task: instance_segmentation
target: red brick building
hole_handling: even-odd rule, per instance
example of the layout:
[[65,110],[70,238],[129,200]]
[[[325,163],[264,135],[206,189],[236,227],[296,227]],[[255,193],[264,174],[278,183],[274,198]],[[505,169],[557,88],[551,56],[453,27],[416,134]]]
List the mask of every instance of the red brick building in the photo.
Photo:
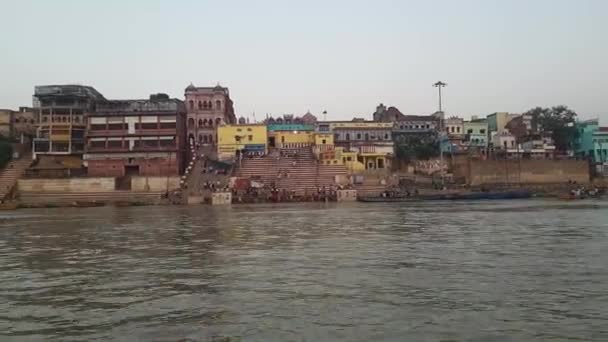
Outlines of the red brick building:
[[187,114],[187,125],[188,139],[193,140],[202,145],[214,145],[217,141],[217,136],[216,129],[218,125],[225,124],[236,124],[233,103],[230,97],[228,88],[222,87],[218,85],[214,87],[196,87],[192,84],[185,89],[185,102]]
[[97,110],[89,115],[87,130],[84,160],[89,176],[103,176],[120,177],[132,175],[151,176],[159,176],[178,175],[183,171],[186,146],[185,111],[184,104],[181,100],[169,98],[166,94],[151,95],[149,99],[137,100],[114,100],[98,103]]

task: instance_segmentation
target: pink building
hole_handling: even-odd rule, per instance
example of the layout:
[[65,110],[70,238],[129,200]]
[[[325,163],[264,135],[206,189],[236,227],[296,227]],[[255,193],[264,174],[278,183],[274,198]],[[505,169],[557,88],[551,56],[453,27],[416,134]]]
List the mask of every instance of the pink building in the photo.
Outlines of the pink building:
[[236,124],[236,118],[234,112],[233,102],[230,98],[228,88],[222,87],[218,85],[214,87],[196,87],[192,84],[185,89],[185,102],[187,114],[187,127],[188,141],[194,140],[202,145],[214,145],[217,141],[217,126],[224,124]]

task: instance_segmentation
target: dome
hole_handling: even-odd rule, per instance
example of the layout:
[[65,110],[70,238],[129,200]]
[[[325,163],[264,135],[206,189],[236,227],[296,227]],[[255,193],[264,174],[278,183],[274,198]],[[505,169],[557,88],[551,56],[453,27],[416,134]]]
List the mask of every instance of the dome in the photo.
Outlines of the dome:
[[196,88],[191,82],[190,84],[186,89],[186,91],[196,90]]

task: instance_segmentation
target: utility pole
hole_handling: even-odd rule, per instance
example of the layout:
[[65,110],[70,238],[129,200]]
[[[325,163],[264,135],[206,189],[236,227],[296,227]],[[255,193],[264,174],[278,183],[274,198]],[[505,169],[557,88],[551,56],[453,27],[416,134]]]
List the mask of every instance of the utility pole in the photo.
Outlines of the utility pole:
[[443,112],[442,107],[442,93],[441,89],[446,86],[447,86],[447,84],[441,81],[439,81],[432,85],[437,88],[438,88],[438,92],[439,98],[438,96],[439,104],[439,112]]
[[[438,88],[439,100],[439,113],[441,113],[440,132],[439,138],[440,140],[440,151],[441,177],[442,187],[445,183],[444,177],[443,158],[443,144],[444,140],[443,139],[445,132],[443,132],[443,119],[442,102],[442,98],[441,89],[448,85],[442,81],[438,81],[432,86]],[[451,151],[451,144],[450,149]]]

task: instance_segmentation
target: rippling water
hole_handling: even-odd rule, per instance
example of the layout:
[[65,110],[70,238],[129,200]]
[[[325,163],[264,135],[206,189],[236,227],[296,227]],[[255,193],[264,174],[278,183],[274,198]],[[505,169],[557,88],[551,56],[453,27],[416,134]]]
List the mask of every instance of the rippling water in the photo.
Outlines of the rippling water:
[[529,200],[501,202],[396,204],[311,204],[236,206],[231,208],[197,207],[150,207],[28,210],[0,213],[0,341],[53,340],[57,341],[108,340],[139,341],[447,341],[608,340],[608,202],[566,202]]

